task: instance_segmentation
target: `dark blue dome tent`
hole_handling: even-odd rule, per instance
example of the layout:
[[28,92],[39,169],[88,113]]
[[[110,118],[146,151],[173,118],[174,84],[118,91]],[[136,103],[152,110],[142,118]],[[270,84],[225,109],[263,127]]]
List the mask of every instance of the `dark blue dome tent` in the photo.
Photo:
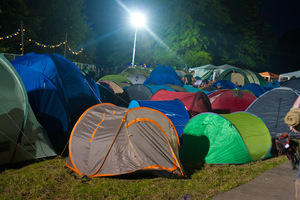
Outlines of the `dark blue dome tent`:
[[182,86],[184,85],[180,78],[174,69],[169,66],[159,66],[153,70],[150,75],[144,82],[144,84],[159,85],[171,84],[176,85]]
[[222,86],[222,89],[234,89],[238,88],[236,84],[228,80],[220,80],[215,82],[214,82],[212,86],[216,88],[217,88],[217,86],[218,84]]
[[252,92],[256,97],[258,97],[266,92],[266,90],[261,86],[255,83],[252,83],[245,85],[240,88],[242,90],[248,90]]
[[64,147],[63,143],[67,141],[70,131],[82,113],[88,108],[93,105],[100,103],[100,95],[99,90],[96,84],[89,76],[85,76],[72,62],[57,54],[43,54],[29,53],[15,59],[11,62],[20,75],[28,94],[29,102],[38,120],[46,130],[50,140],[58,152]]
[[184,104],[178,99],[173,99],[175,100],[156,101],[138,100],[140,101],[134,100],[131,101],[128,107],[129,109],[137,107],[145,107],[152,108],[158,110],[166,115],[172,122],[175,127],[176,130],[179,138],[181,138],[183,131],[184,127],[190,119],[187,111]]

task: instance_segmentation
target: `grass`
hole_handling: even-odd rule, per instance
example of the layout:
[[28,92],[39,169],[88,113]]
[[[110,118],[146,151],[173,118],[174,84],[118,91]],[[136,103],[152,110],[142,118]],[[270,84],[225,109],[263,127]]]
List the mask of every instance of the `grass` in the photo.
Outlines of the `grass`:
[[86,178],[72,172],[69,168],[65,167],[66,158],[57,158],[30,164],[26,166],[16,169],[5,169],[0,172],[0,199],[73,199],[95,199],[99,200],[104,199],[111,200],[140,199],[180,199],[184,196],[189,196],[193,199],[210,199],[220,193],[230,190],[251,180],[260,174],[270,169],[287,161],[286,156],[280,156],[261,161],[257,161],[242,165],[215,165],[205,164],[201,170],[193,171],[189,178],[185,179],[169,179],[160,177],[128,178],[112,177],[114,178]]

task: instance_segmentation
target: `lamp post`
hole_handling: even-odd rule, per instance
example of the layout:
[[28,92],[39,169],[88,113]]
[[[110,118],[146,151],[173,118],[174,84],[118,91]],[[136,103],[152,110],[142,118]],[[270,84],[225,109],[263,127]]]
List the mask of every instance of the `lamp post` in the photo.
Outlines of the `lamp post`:
[[131,16],[131,21],[134,26],[135,26],[135,30],[134,43],[133,48],[132,63],[132,67],[134,67],[135,54],[136,44],[136,40],[138,27],[140,27],[144,26],[144,16],[142,14],[138,13],[133,13]]

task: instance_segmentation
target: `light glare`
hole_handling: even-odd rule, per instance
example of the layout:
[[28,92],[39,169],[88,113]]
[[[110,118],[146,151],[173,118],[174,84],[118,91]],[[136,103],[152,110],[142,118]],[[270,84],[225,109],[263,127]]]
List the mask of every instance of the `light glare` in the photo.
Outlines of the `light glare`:
[[145,22],[145,20],[144,15],[143,15],[140,13],[133,13],[131,16],[131,21],[133,25],[137,27],[141,27],[144,26]]

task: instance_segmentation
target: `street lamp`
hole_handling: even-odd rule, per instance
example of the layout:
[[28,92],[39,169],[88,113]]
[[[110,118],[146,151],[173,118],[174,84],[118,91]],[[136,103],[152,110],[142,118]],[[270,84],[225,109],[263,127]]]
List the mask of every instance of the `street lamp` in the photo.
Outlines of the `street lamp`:
[[136,27],[135,28],[134,45],[133,48],[132,65],[133,68],[134,66],[135,53],[136,43],[137,31],[138,27],[143,27],[145,22],[144,16],[140,13],[134,13],[132,14],[131,15],[131,20],[132,24]]

